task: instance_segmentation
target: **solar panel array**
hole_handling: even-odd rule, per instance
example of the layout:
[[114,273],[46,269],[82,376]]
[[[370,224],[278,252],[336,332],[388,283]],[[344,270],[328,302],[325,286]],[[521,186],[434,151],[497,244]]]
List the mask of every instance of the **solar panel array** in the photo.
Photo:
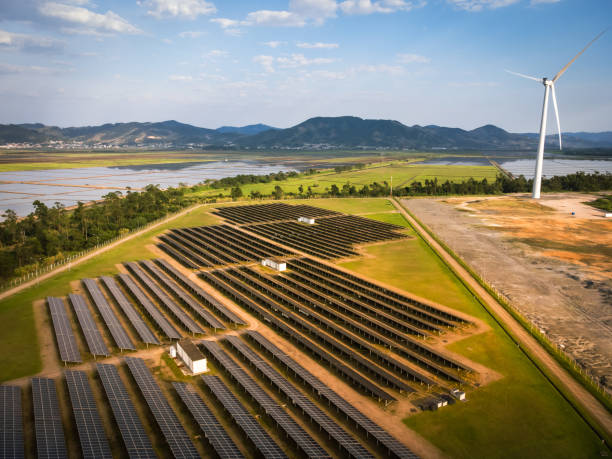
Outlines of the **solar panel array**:
[[151,344],[159,344],[159,341],[130,302],[123,293],[117,284],[114,278],[107,276],[100,277],[100,279],[126,316],[144,343]]
[[142,423],[136,412],[134,405],[119,375],[117,368],[114,365],[98,363],[97,370],[113,413],[116,422],[122,437],[125,447],[130,458],[135,459],[148,459],[157,457],[154,451],[150,440],[145,431]]
[[165,335],[170,339],[180,340],[182,336],[164,316],[161,312],[149,299],[142,290],[128,274],[119,274],[119,279],[130,293],[145,310]]
[[90,352],[93,356],[100,355],[108,356],[110,353],[107,347],[88,307],[83,297],[77,294],[69,294],[70,303],[71,303],[75,311]]
[[219,377],[211,375],[202,375],[201,377],[204,382],[242,430],[253,443],[262,456],[268,459],[282,459],[287,457],[281,449],[222,381]]
[[179,271],[164,259],[156,259],[155,262],[163,269],[167,272],[188,290],[194,294],[208,306],[211,307],[226,320],[232,323],[240,325],[246,325],[248,324],[211,295],[209,294]]
[[0,457],[8,459],[18,459],[24,457],[24,449],[23,426],[21,396],[21,388],[18,386],[10,386],[0,385]]
[[82,281],[99,311],[111,334],[118,348],[122,350],[126,349],[131,350],[136,350],[134,344],[119,321],[117,317],[94,279],[83,279]]
[[65,362],[71,362],[80,363],[82,360],[70,322],[62,299],[54,297],[48,297],[47,300],[49,307],[55,334],[59,350],[61,360]]
[[225,459],[235,459],[244,457],[236,445],[211,411],[196,392],[187,383],[173,382],[172,384],[182,400],[200,427],[206,437],[220,458]]
[[41,459],[59,459],[68,457],[65,440],[55,383],[54,379],[40,378],[31,378],[35,429],[37,449],[37,457]]
[[88,459],[107,458],[112,458],[112,454],[93,395],[92,391],[85,372],[81,371],[68,370],[64,374],[67,384],[73,412],[79,436],[83,457]]
[[339,445],[339,447],[351,456],[355,458],[367,458],[374,457],[362,444],[347,432],[316,405],[276,370],[251,349],[239,338],[235,336],[227,336],[226,339],[239,353],[245,359],[261,373],[280,391],[296,405],[306,414]]
[[386,447],[389,453],[395,457],[413,459],[418,457],[417,455],[383,429],[354,407],[344,398],[331,389],[320,380],[272,343],[258,332],[249,330],[246,334],[270,353],[310,387],[316,394],[325,399],[349,418],[369,435],[376,439],[379,443]]
[[198,458],[200,457],[194,445],[158,386],[143,360],[138,358],[126,357],[125,361],[158,425],[164,436],[173,454],[177,458]]
[[188,306],[191,310],[199,316],[199,318],[205,322],[207,326],[216,329],[226,329],[225,325],[218,319],[208,311],[203,308],[196,300],[176,284],[177,283],[164,273],[154,264],[150,260],[146,260],[139,263],[145,267],[166,290],[170,292],[184,304]]
[[188,331],[193,334],[205,334],[204,330],[158,286],[156,284],[140,267],[137,263],[130,262],[124,264],[136,277],[167,310],[171,312],[175,319]]
[[279,405],[276,401],[265,392],[246,371],[239,366],[232,358],[223,351],[217,342],[207,341],[203,341],[202,344],[237,382],[296,444],[309,458],[330,458],[329,454],[283,409]]

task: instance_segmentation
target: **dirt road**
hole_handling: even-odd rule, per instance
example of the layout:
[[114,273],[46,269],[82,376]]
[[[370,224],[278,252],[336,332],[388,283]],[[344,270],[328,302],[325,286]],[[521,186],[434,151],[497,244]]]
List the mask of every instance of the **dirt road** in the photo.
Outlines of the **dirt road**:
[[512,331],[522,347],[528,350],[538,360],[538,364],[547,368],[601,425],[608,435],[612,435],[612,416],[589,392],[561,367],[558,363],[502,306],[439,244],[425,231],[421,225],[408,214],[401,204],[393,200],[395,206],[429,245],[435,249],[445,262],[456,272],[458,276],[476,292],[487,306],[508,329]]
[[28,288],[69,269],[74,266],[91,259],[105,252],[114,248],[123,243],[141,235],[157,227],[184,215],[202,206],[202,203],[188,208],[161,221],[129,235],[113,243],[109,244],[82,257],[55,269],[30,281],[24,283],[16,287],[0,293],[0,301],[5,299]]

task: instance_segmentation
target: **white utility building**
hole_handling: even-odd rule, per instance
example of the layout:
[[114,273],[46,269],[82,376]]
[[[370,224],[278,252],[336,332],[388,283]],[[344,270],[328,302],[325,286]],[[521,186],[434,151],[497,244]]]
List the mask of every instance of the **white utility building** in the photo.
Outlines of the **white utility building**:
[[467,398],[466,397],[465,392],[461,391],[458,389],[454,389],[450,392],[452,396],[458,400],[463,401]]
[[285,271],[286,269],[286,263],[282,261],[271,258],[261,259],[261,265],[269,267],[278,271]]
[[312,225],[313,224],[315,224],[315,220],[314,218],[306,217],[298,217],[298,222],[304,223]]
[[177,354],[193,374],[199,374],[207,371],[207,361],[203,354],[193,342],[187,339],[183,339],[176,343],[176,350]]

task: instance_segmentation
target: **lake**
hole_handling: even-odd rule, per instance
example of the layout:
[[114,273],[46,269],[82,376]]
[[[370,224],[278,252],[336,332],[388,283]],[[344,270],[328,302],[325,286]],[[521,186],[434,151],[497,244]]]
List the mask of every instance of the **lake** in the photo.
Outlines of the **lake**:
[[209,179],[216,179],[243,174],[261,175],[283,171],[291,171],[296,169],[279,162],[216,161],[212,162],[178,163],[170,164],[84,168],[5,172],[0,172],[0,214],[10,208],[23,217],[33,211],[32,201],[39,200],[50,207],[59,202],[65,206],[75,205],[79,201],[85,202],[100,199],[109,192],[116,191],[126,192],[128,187],[134,190],[153,184],[165,189],[183,183],[191,186]]

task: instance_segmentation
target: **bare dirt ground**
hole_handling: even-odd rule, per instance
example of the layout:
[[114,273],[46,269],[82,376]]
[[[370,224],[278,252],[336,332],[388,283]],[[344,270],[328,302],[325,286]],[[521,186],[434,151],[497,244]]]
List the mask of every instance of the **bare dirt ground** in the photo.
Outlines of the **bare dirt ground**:
[[591,200],[594,196],[572,193],[544,195],[538,203],[524,196],[513,196],[478,198],[422,199],[403,200],[403,204],[438,235],[443,241],[504,296],[555,343],[562,347],[584,368],[599,379],[608,391],[612,392],[612,222],[604,219],[601,212],[582,203]]

